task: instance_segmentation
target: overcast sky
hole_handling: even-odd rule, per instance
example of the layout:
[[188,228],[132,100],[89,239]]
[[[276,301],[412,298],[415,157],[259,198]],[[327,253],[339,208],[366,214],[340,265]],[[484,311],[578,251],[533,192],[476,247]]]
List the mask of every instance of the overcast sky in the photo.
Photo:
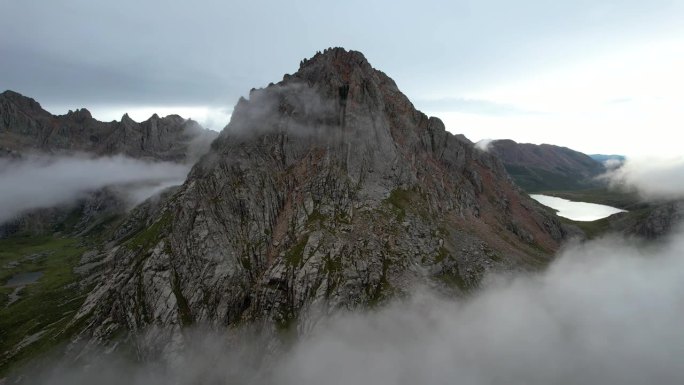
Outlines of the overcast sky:
[[559,0],[383,1],[184,1],[0,0],[0,89],[12,89],[32,97],[53,113],[64,113],[69,109],[88,107],[99,120],[119,119],[126,110],[139,121],[154,113],[190,116],[218,130],[225,124],[236,100],[254,87],[261,87],[297,69],[300,60],[333,45],[362,51],[373,66],[389,74],[420,110],[443,119],[451,132],[463,133],[474,141],[487,138],[511,138],[518,141],[559,144],[590,153],[620,153],[628,155],[678,154],[683,151],[673,136],[684,127],[684,1],[645,0]]

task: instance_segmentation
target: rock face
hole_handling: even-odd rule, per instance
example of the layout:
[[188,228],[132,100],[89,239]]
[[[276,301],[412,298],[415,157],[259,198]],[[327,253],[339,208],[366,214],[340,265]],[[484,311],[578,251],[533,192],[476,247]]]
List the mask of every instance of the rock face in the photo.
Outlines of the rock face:
[[[281,328],[304,328],[312,311],[371,306],[421,285],[455,294],[477,286],[485,271],[527,269],[546,263],[565,234],[561,224],[515,187],[498,158],[476,149],[466,137],[449,134],[440,120],[417,111],[389,77],[372,67],[361,53],[335,47],[302,62],[297,72],[266,88],[254,90],[236,106],[231,122],[212,145],[211,151],[195,165],[185,184],[164,203],[147,215],[136,214],[137,232],[121,237],[117,245],[102,254],[108,265],[73,323],[85,326],[80,338],[98,344],[118,335],[131,335],[146,331],[146,340],[183,340],[179,332],[184,325],[199,323],[219,327],[260,320]],[[138,352],[144,352],[151,345],[140,343]]]
[[524,143],[517,143],[511,140],[496,140],[489,144],[488,151],[499,157],[503,162],[507,170],[519,186],[530,192],[558,190],[573,190],[598,187],[602,184],[593,178],[606,171],[602,163],[585,154],[563,147],[545,144],[539,145]]
[[55,116],[46,111],[34,100],[12,91],[5,91],[0,96],[0,157],[24,154],[33,152],[70,155],[81,152],[99,156],[120,154],[139,159],[158,160],[193,163],[216,136],[215,132],[204,129],[196,122],[174,115],[161,118],[156,115],[141,123],[135,123],[126,113],[119,122],[100,122],[93,118],[88,110],[80,109],[61,116]]

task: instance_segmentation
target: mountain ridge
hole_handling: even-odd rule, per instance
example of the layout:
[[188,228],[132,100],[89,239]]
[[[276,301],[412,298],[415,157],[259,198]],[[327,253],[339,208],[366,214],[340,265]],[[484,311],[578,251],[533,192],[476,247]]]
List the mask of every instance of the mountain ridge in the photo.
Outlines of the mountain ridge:
[[201,152],[218,133],[202,128],[197,122],[175,115],[171,115],[161,118],[156,114],[140,123],[134,121],[125,113],[119,121],[104,122],[94,119],[89,111],[84,108],[71,111],[63,115],[54,115],[43,109],[37,101],[14,91],[7,90],[0,94],[0,134],[4,134],[0,142],[0,154],[15,155],[33,152],[53,154],[70,154],[76,152],[82,152],[100,156],[118,154],[140,159],[193,163],[199,156]]

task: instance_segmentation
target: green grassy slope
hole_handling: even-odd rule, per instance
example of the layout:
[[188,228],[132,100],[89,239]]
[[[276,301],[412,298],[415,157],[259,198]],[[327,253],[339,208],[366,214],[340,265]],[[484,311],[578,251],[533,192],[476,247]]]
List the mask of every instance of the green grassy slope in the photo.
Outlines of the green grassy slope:
[[9,295],[15,289],[4,287],[0,288],[0,377],[6,374],[12,367],[48,350],[64,341],[65,337],[62,332],[86,297],[79,289],[78,278],[73,269],[78,263],[85,248],[80,239],[45,236],[17,236],[7,239],[0,240],[0,285],[4,285],[12,276],[18,273],[35,272],[39,271],[43,273],[42,277],[35,283],[25,286],[16,302],[8,305]]

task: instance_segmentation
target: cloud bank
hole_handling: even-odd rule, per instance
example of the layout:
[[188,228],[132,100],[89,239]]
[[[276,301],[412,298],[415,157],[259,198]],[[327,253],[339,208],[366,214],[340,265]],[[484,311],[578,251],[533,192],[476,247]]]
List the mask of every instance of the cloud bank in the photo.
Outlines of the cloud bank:
[[150,163],[121,156],[94,158],[83,156],[71,157],[29,157],[18,160],[0,159],[0,223],[7,221],[29,210],[52,207],[71,203],[91,192],[107,186],[119,185],[131,204],[136,204],[163,188],[183,182],[189,170],[189,166],[166,162]]
[[621,167],[613,168],[601,177],[609,182],[611,186],[616,188],[637,190],[643,197],[650,200],[669,199],[680,199],[684,198],[684,157],[680,157],[673,158],[628,158]]
[[620,384],[684,384],[684,368],[681,364],[684,342],[681,320],[684,311],[684,232],[680,232],[661,245],[642,245],[617,237],[568,246],[545,272],[514,277],[495,277],[488,286],[468,299],[454,301],[425,291],[375,311],[338,314],[320,322],[288,350],[271,354],[272,359],[265,359],[264,341],[250,336],[240,343],[220,343],[228,339],[222,332],[189,338],[189,346],[172,365],[162,364],[128,365],[107,359],[82,371],[66,370],[50,372],[40,383],[61,384],[114,383],[153,384],[237,383],[242,384],[372,384],[376,385],[415,384]]

